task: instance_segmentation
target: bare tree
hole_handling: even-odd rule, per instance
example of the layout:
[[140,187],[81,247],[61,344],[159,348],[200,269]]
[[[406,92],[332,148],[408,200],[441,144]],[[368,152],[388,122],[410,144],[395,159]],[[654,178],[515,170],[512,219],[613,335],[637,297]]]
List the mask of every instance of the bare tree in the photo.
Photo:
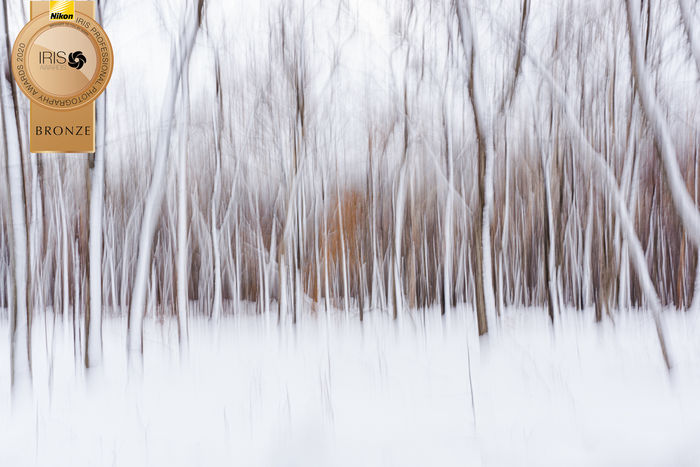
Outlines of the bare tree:
[[625,0],[627,14],[628,32],[630,47],[630,55],[633,66],[634,82],[647,119],[654,133],[655,139],[664,169],[664,173],[674,206],[689,236],[698,248],[700,245],[700,214],[688,192],[678,164],[676,150],[668,123],[663,115],[652,85],[641,45],[639,21],[639,2],[635,0]]
[[31,382],[31,357],[29,303],[29,266],[28,235],[26,205],[24,163],[22,155],[26,149],[22,143],[22,135],[17,90],[12,79],[12,73],[10,69],[12,50],[10,40],[8,16],[8,2],[3,2],[3,20],[0,24],[0,37],[4,37],[4,62],[6,66],[1,78],[0,97],[2,108],[3,129],[5,145],[7,177],[9,187],[11,228],[9,232],[11,246],[10,251],[12,295],[10,311],[11,345],[11,381],[14,387],[17,382]]
[[478,208],[476,218],[477,231],[476,248],[476,307],[479,336],[488,332],[487,316],[495,316],[495,300],[492,282],[491,225],[493,198],[493,172],[494,154],[491,117],[485,98],[480,70],[479,54],[468,0],[457,2],[457,12],[460,34],[468,68],[467,75],[468,91],[473,111],[478,143]]
[[[103,275],[103,229],[106,135],[106,105],[107,95],[105,94],[96,102],[96,145],[93,164],[91,168],[91,175],[89,199],[89,251],[88,255],[89,271],[89,299],[86,314],[86,336],[85,367],[89,368],[99,365],[102,357]],[[104,9],[105,1],[100,1],[97,6],[98,21],[102,22],[104,18]]]
[[[630,253],[633,265],[647,302],[652,311],[654,318],[662,354],[667,368],[671,370],[671,361],[667,350],[660,317],[661,309],[661,304],[650,276],[644,252],[629,215],[625,200],[620,191],[615,175],[603,157],[591,144],[580,125],[568,101],[566,94],[553,78],[551,74],[540,64],[536,57],[528,54],[529,58],[552,89],[554,96],[562,108],[564,115],[567,119],[579,148],[587,161],[593,169],[612,200],[612,204],[621,226],[624,237],[630,247]],[[583,166],[584,171],[587,166]]]
[[[547,292],[548,298],[547,303],[549,316],[552,323],[554,322],[555,315],[558,310],[558,291],[556,277],[556,266],[554,214],[551,189],[551,181],[552,151],[544,148],[541,141],[542,138],[538,135],[537,140],[539,145],[537,149],[540,154],[540,166],[543,177],[544,185],[544,204],[543,209],[545,221],[544,229],[544,253],[545,279],[547,283]],[[536,116],[532,120],[537,122]]]
[[178,149],[177,182],[177,231],[176,236],[177,240],[176,277],[176,302],[179,340],[181,348],[185,348],[188,336],[188,316],[189,300],[187,284],[189,279],[187,260],[189,248],[188,233],[187,193],[188,191],[187,164],[190,142],[188,129],[190,122],[189,55],[184,64],[185,79],[181,79],[182,102],[184,109],[184,115],[181,121],[180,136],[182,140]]
[[173,70],[169,77],[161,111],[161,125],[158,135],[152,181],[146,197],[140,232],[137,266],[129,314],[129,350],[133,353],[143,353],[143,319],[146,309],[146,299],[148,280],[152,254],[153,239],[165,190],[165,181],[167,173],[167,166],[177,93],[185,65],[193,50],[197,33],[201,26],[205,4],[204,0],[198,0],[188,4],[196,9],[196,14],[191,16],[186,13],[180,36],[174,41],[171,59]]

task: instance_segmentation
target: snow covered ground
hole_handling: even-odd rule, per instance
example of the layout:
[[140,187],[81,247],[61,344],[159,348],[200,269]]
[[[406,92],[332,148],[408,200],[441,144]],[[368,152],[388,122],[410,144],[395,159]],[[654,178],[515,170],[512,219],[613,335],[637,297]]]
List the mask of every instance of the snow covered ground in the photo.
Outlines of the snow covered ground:
[[143,375],[127,368],[125,321],[107,318],[104,324],[105,361],[103,369],[87,376],[74,364],[72,331],[39,317],[33,324],[35,400],[10,399],[8,322],[0,322],[0,466],[334,466],[515,466],[700,466],[700,315],[668,312],[663,315],[675,369],[669,378],[664,367],[651,317],[642,313],[622,313],[596,327],[590,314],[567,312],[552,330],[544,310],[512,310],[479,342],[471,312],[459,310],[442,320],[437,310],[402,315],[397,323],[377,312],[361,324],[355,315],[307,313],[296,325],[246,314],[226,318],[217,326],[206,320],[193,320],[188,353],[179,356],[175,322],[147,321]]

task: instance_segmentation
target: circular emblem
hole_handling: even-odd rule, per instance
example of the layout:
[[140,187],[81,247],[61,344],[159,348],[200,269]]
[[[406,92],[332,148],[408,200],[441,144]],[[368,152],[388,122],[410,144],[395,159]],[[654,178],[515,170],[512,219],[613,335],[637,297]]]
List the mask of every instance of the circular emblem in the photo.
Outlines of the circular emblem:
[[94,19],[76,11],[74,21],[48,21],[48,17],[40,16],[25,25],[15,42],[12,53],[12,69],[14,77],[23,93],[29,97],[32,102],[53,110],[74,110],[95,101],[104,91],[111,77],[114,63],[112,46],[106,33]]

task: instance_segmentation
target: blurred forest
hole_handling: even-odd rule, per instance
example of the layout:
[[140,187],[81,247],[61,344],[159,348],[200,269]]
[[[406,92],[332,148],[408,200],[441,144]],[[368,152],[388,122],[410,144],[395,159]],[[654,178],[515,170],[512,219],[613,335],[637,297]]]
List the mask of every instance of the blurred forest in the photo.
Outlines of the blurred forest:
[[238,312],[241,302],[253,302],[258,313],[295,321],[299,313],[341,310],[362,320],[366,313],[400,314],[417,308],[443,314],[459,303],[474,304],[482,335],[505,307],[547,307],[553,322],[560,308],[595,309],[598,320],[628,308],[700,307],[698,153],[700,146],[700,4],[691,0],[594,1],[370,0],[271,1],[253,5],[221,0],[174,0],[145,5],[138,20],[120,15],[143,2],[98,1],[101,24],[111,37],[117,62],[113,81],[99,102],[96,155],[28,155],[28,102],[11,79],[7,58],[17,33],[27,20],[27,2],[8,0],[3,3],[2,166],[0,173],[0,303],[19,332],[48,309],[72,322],[88,366],[88,341],[99,333],[102,315],[129,315],[130,349],[140,347],[142,317],[177,317],[184,338],[191,314],[218,317]]

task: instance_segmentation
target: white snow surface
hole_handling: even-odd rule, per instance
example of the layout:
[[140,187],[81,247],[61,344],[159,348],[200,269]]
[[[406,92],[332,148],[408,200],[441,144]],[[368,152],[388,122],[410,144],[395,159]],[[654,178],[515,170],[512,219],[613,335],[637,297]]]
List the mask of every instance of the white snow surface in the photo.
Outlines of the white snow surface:
[[[296,325],[241,312],[216,324],[204,319],[191,320],[187,354],[179,355],[176,320],[145,320],[145,353],[142,376],[128,369],[125,320],[105,317],[103,366],[86,374],[74,361],[71,329],[62,327],[60,319],[36,317],[33,327],[34,400],[10,395],[8,351],[0,353],[0,466],[355,466],[516,466],[700,466],[700,314],[668,311],[662,315],[675,368],[669,377],[662,359],[651,314],[637,311],[623,312],[597,326],[591,313],[565,312],[552,328],[545,309],[506,310],[502,319],[492,324],[488,337],[478,339],[472,310],[460,309],[441,319],[439,310],[404,313],[397,322],[378,312],[367,314],[364,324],[354,315],[303,313]],[[7,315],[0,311],[0,345],[9,350]],[[470,365],[476,417],[471,405]]]

